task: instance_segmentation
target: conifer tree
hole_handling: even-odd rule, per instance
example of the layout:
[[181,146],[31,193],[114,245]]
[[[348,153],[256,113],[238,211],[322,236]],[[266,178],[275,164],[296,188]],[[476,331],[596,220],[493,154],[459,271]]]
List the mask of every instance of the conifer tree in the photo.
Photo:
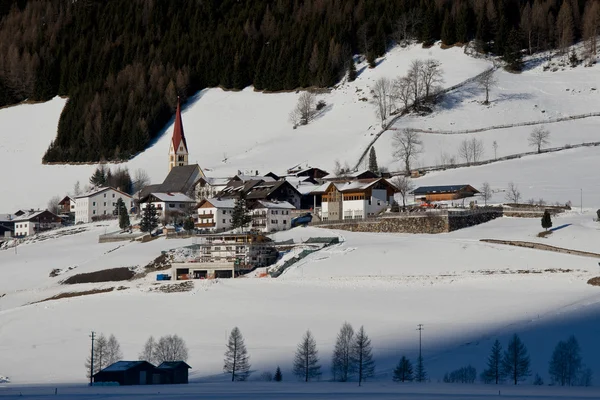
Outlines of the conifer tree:
[[374,147],[371,147],[369,154],[369,165],[368,170],[378,175],[379,171],[375,149]]
[[553,382],[562,386],[570,386],[575,385],[582,369],[582,364],[581,351],[578,342],[574,336],[572,336],[566,341],[560,341],[555,348],[549,364],[549,373]]
[[192,217],[189,217],[185,219],[183,226],[184,230],[188,231],[189,232],[193,231],[195,227],[195,225],[194,221]]
[[372,358],[372,352],[371,341],[365,331],[363,325],[356,334],[352,348],[352,360],[355,364],[355,366],[358,377],[359,386],[361,386],[362,382],[369,378],[374,376],[375,364]]
[[393,382],[409,382],[413,380],[413,369],[412,364],[409,359],[404,356],[403,355],[393,372]]
[[425,369],[424,362],[422,355],[418,355],[417,362],[415,374],[415,381],[418,382],[426,382],[427,378],[427,374]]
[[349,323],[345,322],[342,326],[338,334],[332,358],[332,371],[334,380],[344,382],[348,381],[355,368],[353,364],[351,355],[354,335],[354,331],[352,327]]
[[452,45],[456,42],[455,29],[455,21],[450,15],[448,10],[445,15],[442,27],[441,35],[441,39],[443,44],[448,46]]
[[499,384],[504,377],[504,373],[502,367],[502,346],[499,340],[496,339],[493,345],[490,356],[488,358],[487,365],[487,369],[483,370],[482,379],[485,383],[492,383]]
[[531,374],[529,367],[530,365],[530,359],[526,347],[520,339],[518,335],[515,333],[509,342],[508,347],[504,354],[502,362],[503,373],[516,385],[521,381]]
[[548,210],[545,210],[541,220],[541,224],[543,228],[547,231],[550,227],[551,228],[553,224],[552,223],[551,216]]
[[102,187],[106,185],[107,181],[107,172],[104,166],[105,165],[101,165],[99,166],[98,166],[93,174],[90,178],[90,184],[91,184],[98,187]]
[[245,193],[241,191],[238,198],[235,203],[234,208],[232,212],[232,229],[243,228],[249,224],[252,219],[248,212]]
[[276,372],[274,376],[274,381],[279,382],[283,381],[282,380],[282,375],[279,365],[276,370]]
[[150,203],[146,205],[143,211],[141,220],[140,225],[140,230],[143,232],[150,232],[158,227],[158,219],[156,209],[154,204]]
[[350,59],[348,62],[349,65],[348,70],[348,81],[351,82],[355,81],[357,77],[357,72],[355,63],[352,57],[350,57]]
[[113,212],[114,215],[118,216],[119,224],[120,229],[124,230],[130,226],[130,221],[127,208],[122,198],[118,198],[115,206],[115,210]]
[[249,358],[242,334],[238,327],[234,327],[230,334],[225,355],[223,371],[231,374],[231,381],[245,381],[250,374],[250,369]]
[[321,374],[318,356],[318,352],[316,346],[316,342],[309,329],[305,334],[302,340],[298,345],[294,361],[293,370],[294,374],[306,382],[314,378],[318,378]]

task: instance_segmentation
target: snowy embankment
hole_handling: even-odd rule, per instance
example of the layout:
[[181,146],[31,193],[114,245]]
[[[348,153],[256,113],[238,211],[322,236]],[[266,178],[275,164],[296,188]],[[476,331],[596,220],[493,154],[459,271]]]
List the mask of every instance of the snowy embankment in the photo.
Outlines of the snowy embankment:
[[[478,242],[480,238],[503,238],[526,239],[540,230],[538,220],[501,219],[471,229],[440,235],[398,235],[343,232],[344,242],[312,254],[279,278],[196,281],[191,293],[150,293],[153,276],[125,283],[126,290],[9,308],[11,298],[38,300],[40,290],[56,291],[56,282],[46,276],[50,269],[71,266],[78,247],[87,249],[88,257],[117,244],[100,245],[85,237],[47,241],[19,247],[17,256],[9,250],[0,252],[2,269],[18,256],[20,261],[5,270],[31,268],[31,273],[12,276],[16,286],[3,279],[6,296],[0,299],[2,333],[0,371],[16,383],[84,382],[84,361],[89,349],[89,331],[112,333],[120,340],[125,359],[136,359],[147,336],[178,333],[189,345],[193,380],[219,381],[226,335],[235,326],[239,326],[246,340],[256,378],[263,371],[273,371],[278,364],[290,378],[294,350],[305,329],[311,329],[316,337],[325,376],[329,380],[329,361],[339,326],[346,320],[356,327],[364,325],[372,340],[377,364],[377,381],[390,382],[392,368],[403,354],[415,359],[418,349],[417,323],[424,324],[424,358],[430,378],[436,382],[447,371],[469,364],[481,371],[493,340],[498,337],[504,344],[514,331],[522,335],[532,357],[532,371],[546,377],[548,359],[556,342],[574,332],[580,342],[586,364],[600,372],[599,358],[593,356],[600,324],[600,290],[585,283],[590,277],[598,275],[596,259]],[[87,271],[101,266],[143,265],[164,249],[189,244],[183,240],[159,240],[145,244],[132,243],[111,253],[99,255],[85,267]],[[548,243],[577,248],[581,235],[597,241],[600,233],[591,223],[593,213],[560,217],[574,225],[555,232]],[[277,240],[336,235],[340,232],[311,228],[298,228],[277,234]],[[61,354],[61,368],[47,368],[57,354]],[[42,255],[53,264],[44,266]]]

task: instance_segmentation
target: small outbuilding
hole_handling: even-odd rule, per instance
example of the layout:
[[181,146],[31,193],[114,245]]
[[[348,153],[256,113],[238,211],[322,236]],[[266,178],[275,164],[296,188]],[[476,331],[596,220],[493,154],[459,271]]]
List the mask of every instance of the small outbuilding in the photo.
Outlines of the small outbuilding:
[[165,383],[174,384],[188,384],[188,370],[192,368],[183,361],[175,361],[171,362],[162,362],[157,368],[165,372],[164,377],[166,379]]
[[460,185],[430,186],[423,186],[418,188],[411,192],[414,196],[415,200],[428,201],[428,202],[435,201],[440,201],[455,200],[474,196],[480,192],[470,185],[466,184]]
[[94,383],[117,383],[120,385],[144,385],[168,383],[168,373],[165,371],[156,367],[150,363],[145,361],[118,361],[93,375]]

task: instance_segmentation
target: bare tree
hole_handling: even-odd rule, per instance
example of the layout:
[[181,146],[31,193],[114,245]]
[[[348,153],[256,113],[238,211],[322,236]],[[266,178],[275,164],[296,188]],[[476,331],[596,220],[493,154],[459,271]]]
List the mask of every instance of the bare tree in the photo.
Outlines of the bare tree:
[[48,201],[47,206],[47,210],[55,214],[59,214],[60,210],[59,203],[61,201],[61,197],[59,196],[54,196]]
[[396,80],[394,86],[394,98],[398,100],[401,103],[404,110],[408,110],[413,100],[413,94],[410,81],[407,77],[401,77]]
[[487,71],[478,78],[477,82],[480,88],[485,90],[486,97],[484,103],[485,105],[489,104],[489,93],[498,83],[497,79],[494,76],[494,69]]
[[519,190],[517,185],[514,184],[514,182],[509,182],[508,187],[506,193],[506,199],[512,203],[517,204],[518,204],[521,199],[521,194]]
[[94,343],[93,354],[94,355],[93,362],[93,371],[91,371],[92,360],[90,355],[86,360],[85,366],[88,379],[90,377],[90,373],[95,374],[109,365],[107,355],[107,340],[104,334],[100,334],[97,338]]
[[371,341],[365,331],[362,325],[356,334],[352,350],[352,357],[353,361],[356,365],[357,374],[358,374],[359,385],[368,378],[373,377],[374,375],[375,364],[372,358],[372,350]]
[[600,2],[596,1],[588,2],[585,9],[583,25],[583,37],[585,41],[586,55],[590,64],[595,63],[597,52],[597,38],[600,32]]
[[443,77],[443,71],[439,60],[432,59],[428,59],[423,61],[420,69],[420,77],[424,91],[424,96],[426,99],[436,91],[440,88],[437,87],[444,82]]
[[154,336],[150,336],[146,342],[142,351],[139,355],[138,359],[142,361],[146,361],[150,363],[155,364],[156,362],[156,354],[155,352],[156,342],[153,337]]
[[318,356],[318,352],[316,346],[316,342],[309,329],[305,334],[302,340],[298,345],[294,361],[293,371],[295,375],[307,382],[311,379],[318,378],[321,374]]
[[487,205],[487,201],[488,201],[491,199],[492,195],[492,190],[488,182],[484,182],[482,186],[481,192],[482,198],[483,198],[485,203],[483,204]]
[[230,373],[233,381],[245,381],[250,374],[250,366],[249,359],[243,337],[238,327],[234,327],[230,334],[225,355],[223,372]]
[[530,146],[537,148],[537,152],[540,153],[543,146],[548,145],[549,143],[550,132],[543,126],[539,126],[534,128],[530,134],[528,140]]
[[559,47],[562,53],[566,55],[568,53],[567,48],[573,44],[575,37],[575,25],[573,15],[573,10],[569,1],[563,1],[556,20],[557,34],[557,39]]
[[473,162],[479,162],[484,153],[484,147],[482,139],[472,138],[469,144]]
[[414,186],[412,180],[406,176],[400,175],[393,178],[391,183],[397,188],[398,192],[402,196],[403,208],[404,210],[406,207],[406,198],[411,191],[413,190]]
[[306,125],[311,122],[314,118],[316,114],[316,94],[306,91],[301,94],[299,98],[296,106],[290,114],[290,121],[295,125]]
[[413,60],[409,68],[408,73],[406,77],[408,80],[410,89],[412,93],[412,98],[415,106],[418,104],[424,92],[423,82],[421,78],[421,71],[423,67],[423,60]]
[[458,155],[465,160],[465,163],[470,164],[472,161],[472,153],[470,150],[470,144],[468,139],[464,139],[460,144],[458,150]]
[[80,196],[82,193],[79,180],[78,182],[77,180],[75,184],[74,183],[73,194],[75,196]]
[[411,171],[411,164],[423,151],[423,142],[420,140],[419,133],[409,128],[406,128],[401,131],[395,131],[393,137],[393,144],[394,152],[393,154],[396,159],[404,163],[405,172],[408,176]]
[[354,331],[352,327],[349,323],[345,322],[342,326],[338,334],[332,358],[332,372],[335,381],[347,382],[354,370],[354,366],[351,359],[351,351],[354,335]]
[[385,121],[390,114],[392,110],[393,106],[393,101],[392,97],[394,88],[393,82],[386,78],[382,77],[377,80],[372,90],[374,95],[373,102],[376,107],[376,114],[380,119],[382,127],[384,127]]
[[166,335],[159,339],[155,347],[155,361],[159,364],[166,361],[187,361],[188,357],[188,350],[184,340],[177,335]]
[[107,355],[106,353],[107,360],[107,364],[110,365],[119,361],[122,360],[123,356],[120,345],[115,336],[111,334],[107,342]]
[[134,173],[134,178],[132,183],[133,185],[133,193],[137,193],[138,192],[150,184],[150,179],[148,174],[144,169],[138,168]]

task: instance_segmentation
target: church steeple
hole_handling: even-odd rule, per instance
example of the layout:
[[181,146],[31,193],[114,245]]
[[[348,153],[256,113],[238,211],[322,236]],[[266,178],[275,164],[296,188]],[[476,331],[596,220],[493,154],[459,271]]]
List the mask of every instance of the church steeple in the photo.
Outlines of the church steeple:
[[188,165],[188,150],[187,143],[185,138],[181,115],[180,100],[178,96],[177,107],[172,139],[170,144],[169,155],[169,173],[174,166],[183,166]]

